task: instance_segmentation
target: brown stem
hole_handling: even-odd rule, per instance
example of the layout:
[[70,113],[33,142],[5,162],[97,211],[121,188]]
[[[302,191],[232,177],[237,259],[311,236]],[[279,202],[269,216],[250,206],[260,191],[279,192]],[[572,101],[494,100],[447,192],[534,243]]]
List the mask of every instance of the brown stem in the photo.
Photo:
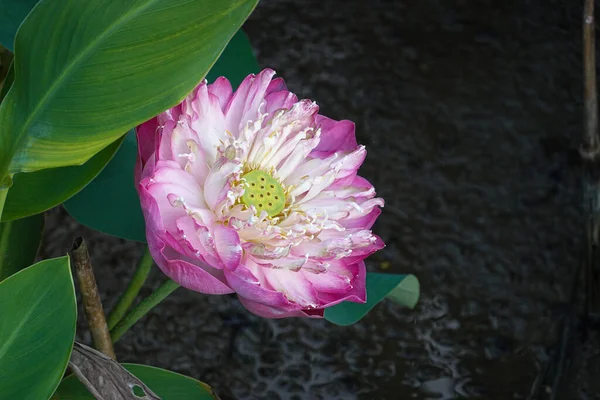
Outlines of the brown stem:
[[584,318],[588,319],[593,307],[598,305],[597,297],[598,255],[600,248],[600,237],[599,233],[600,221],[600,140],[598,133],[598,105],[596,81],[594,1],[595,0],[584,0],[583,27],[584,114],[584,122],[583,143],[581,147],[581,153],[583,160],[583,179],[584,209],[586,216],[585,236],[586,244],[583,260],[574,271],[569,307],[566,315],[562,322],[562,327],[559,340],[556,346],[553,358],[545,366],[541,372],[541,376],[535,381],[529,399],[548,398],[541,390],[543,386],[550,388],[549,400],[565,397],[560,390],[568,367],[567,359],[572,356],[573,337],[577,331],[577,306],[580,290],[580,276],[583,275],[584,293]]
[[86,316],[90,329],[93,342],[95,348],[112,359],[116,359],[110,335],[93,271],[86,244],[83,238],[79,237],[74,241],[72,252],[72,256],[81,292]]
[[[583,139],[582,153],[584,160],[584,204],[587,220],[588,254],[597,254],[600,248],[600,155],[600,139],[598,135],[598,107],[596,73],[594,0],[585,0],[583,18],[583,48],[584,82],[585,127]],[[584,271],[586,300],[584,312],[586,316],[598,305],[598,267],[596,257],[589,258]]]
[[594,7],[594,0],[585,0],[583,22],[583,50],[584,72],[584,91],[585,113],[584,150],[590,153],[594,156],[598,154],[600,141],[598,135],[598,109],[596,78],[595,45],[595,30]]

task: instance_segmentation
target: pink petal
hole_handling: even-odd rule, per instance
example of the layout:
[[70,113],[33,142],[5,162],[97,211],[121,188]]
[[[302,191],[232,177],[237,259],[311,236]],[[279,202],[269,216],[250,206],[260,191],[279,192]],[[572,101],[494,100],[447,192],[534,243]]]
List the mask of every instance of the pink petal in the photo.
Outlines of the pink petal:
[[152,191],[149,190],[151,184],[149,183],[147,179],[143,179],[138,188],[143,212],[149,202],[157,203],[155,211],[154,209],[155,214],[148,214],[145,212],[146,225],[149,219],[161,221],[161,225],[164,225],[166,229],[172,232],[176,230],[176,226],[175,223],[176,219],[186,215],[185,209],[181,208],[172,207],[165,195],[164,198],[160,192],[157,197],[156,190]]
[[357,265],[346,265],[343,260],[333,260],[329,262],[329,266],[325,272],[321,273],[315,273],[308,270],[303,270],[303,274],[311,283],[314,289],[319,292],[338,293],[344,294],[350,291],[353,287],[353,282],[357,274],[359,273]]
[[238,233],[234,229],[228,228],[221,224],[217,223],[213,227],[213,231],[215,239],[216,248],[221,259],[226,268],[232,269],[232,270],[238,267],[241,261],[243,251]]
[[189,255],[202,261],[214,268],[221,269],[223,268],[223,264],[219,256],[215,245],[215,241],[207,227],[199,224],[193,218],[186,216],[177,219],[176,224],[182,235],[181,241],[187,244]]
[[178,121],[182,112],[182,108],[180,104],[173,107],[171,108],[162,113],[157,116],[159,126],[165,125],[164,124],[168,121]]
[[156,149],[155,151],[159,159],[167,160],[171,160],[175,157],[173,157],[171,142],[172,133],[174,129],[177,125],[177,121],[172,120],[168,120],[158,127],[156,134],[157,136],[155,144],[156,144]]
[[264,268],[263,272],[267,281],[273,288],[279,292],[284,293],[287,299],[299,305],[303,308],[317,308],[319,304],[316,292],[308,280],[298,271],[294,271],[286,269],[270,268]]
[[336,121],[322,115],[318,115],[315,121],[317,125],[321,127],[322,133],[320,142],[311,155],[314,157],[325,158],[334,153],[339,151],[348,152],[355,150],[358,146],[355,135],[355,124],[351,121],[348,120]]
[[188,126],[185,126],[182,124],[176,125],[171,133],[169,143],[171,147],[171,153],[174,161],[178,161],[182,167],[186,164],[183,162],[184,158],[180,156],[185,153],[189,153],[189,147],[186,143],[191,140],[195,142],[199,141],[198,135]]
[[224,77],[219,77],[213,83],[208,85],[208,92],[213,95],[217,97],[221,109],[224,114],[227,105],[231,99],[233,93],[231,84],[229,80]]
[[289,310],[285,310],[270,306],[250,300],[241,296],[237,296],[244,307],[254,314],[264,318],[271,318],[276,319],[281,318],[294,317],[323,318],[323,309],[305,310],[299,309]]
[[141,181],[150,176],[154,173],[155,168],[156,164],[156,156],[154,153],[146,162],[142,169],[140,160],[138,158],[134,171],[134,181],[137,185]]
[[171,279],[187,289],[206,294],[227,294],[235,292],[223,282],[225,280],[223,274],[217,270],[211,273],[206,270],[212,268],[207,265],[201,265],[200,261],[193,264],[189,262],[178,259],[167,259],[161,260],[160,265],[158,259],[154,255],[156,251],[150,252],[163,272]]
[[[144,194],[153,198],[157,205],[157,211],[160,214],[155,217],[162,220],[169,231],[174,231],[177,229],[175,223],[176,219],[187,214],[184,205],[200,210],[206,209],[202,194],[198,185],[190,174],[180,169],[178,165],[172,161],[159,161],[158,167],[152,176],[145,178],[141,181],[139,187],[144,187]],[[174,199],[178,199],[182,202],[180,206],[174,205]]]
[[269,94],[265,97],[266,105],[265,112],[270,114],[279,109],[291,109],[294,104],[298,102],[298,99],[296,95],[290,92],[286,91],[281,91]]
[[234,94],[226,108],[225,112],[226,116],[225,129],[237,137],[248,121],[257,121],[259,113],[259,108],[264,99],[268,87],[276,71],[269,69],[265,69],[257,75],[252,74],[246,77]]
[[382,211],[380,208],[373,208],[371,212],[363,216],[359,216],[355,218],[344,218],[339,221],[340,224],[346,228],[357,228],[370,229],[374,224],[376,220]]
[[192,264],[192,263],[183,259],[184,257],[172,249],[166,246],[166,232],[162,222],[156,201],[149,195],[144,187],[140,187],[142,203],[142,208],[146,222],[146,234],[149,250],[154,260],[162,271],[170,278],[184,287],[188,289],[208,294],[219,294],[232,293],[233,291],[225,282],[223,274],[203,263]]
[[365,160],[366,156],[366,150],[363,146],[359,146],[350,153],[344,156],[341,160],[334,164],[336,168],[339,168],[339,171],[335,179],[340,179],[351,175],[355,175],[359,168]]
[[211,167],[216,160],[217,156],[217,148],[221,142],[221,140],[226,138],[225,117],[221,109],[218,97],[209,93],[206,83],[201,83],[195,90],[186,100],[190,104],[185,107],[185,111],[188,116],[191,127],[199,138],[198,143],[204,154],[204,160]]
[[372,212],[373,209],[385,206],[384,205],[384,200],[381,198],[370,198],[372,199],[357,198],[349,212],[348,216],[344,218],[347,222],[364,216]]
[[279,77],[281,78],[278,78],[272,79],[267,88],[265,92],[265,96],[271,94],[275,92],[287,91],[287,87],[283,78]]
[[292,303],[281,293],[267,286],[264,281],[251,272],[248,267],[250,262],[245,265],[241,265],[234,271],[223,269],[228,285],[232,287],[238,295],[251,300],[280,309],[290,310],[300,308],[297,304]]
[[155,117],[143,123],[136,128],[136,134],[138,146],[138,156],[143,166],[147,161],[150,156],[154,153],[155,149],[156,132],[159,126],[157,118]]
[[221,157],[213,166],[209,172],[204,184],[203,189],[204,198],[210,209],[215,210],[216,206],[227,197],[227,193],[230,187],[229,182],[233,173],[237,172],[240,168],[239,164],[232,162],[225,157]]
[[325,308],[335,305],[344,301],[347,301],[359,303],[366,303],[366,289],[365,285],[366,281],[366,268],[364,262],[361,261],[353,265],[350,265],[346,268],[355,268],[354,278],[352,281],[352,288],[348,291],[342,294],[338,293],[319,292],[318,297]]
[[290,109],[298,100],[296,95],[288,91],[283,78],[275,78],[270,83],[265,93],[265,100],[267,104],[264,112],[270,113],[279,109]]
[[362,257],[361,260],[371,255],[377,251],[382,249],[385,247],[385,243],[383,241],[379,236],[375,235],[371,235],[375,240],[371,243],[362,245],[358,247],[353,247],[351,256],[354,260],[357,257]]
[[371,191],[375,191],[373,185],[366,179],[357,175],[350,175],[343,178],[337,180],[327,189],[339,193],[339,191],[347,188],[351,188],[355,191],[361,194],[355,193],[352,194],[353,197],[360,196],[364,196]]

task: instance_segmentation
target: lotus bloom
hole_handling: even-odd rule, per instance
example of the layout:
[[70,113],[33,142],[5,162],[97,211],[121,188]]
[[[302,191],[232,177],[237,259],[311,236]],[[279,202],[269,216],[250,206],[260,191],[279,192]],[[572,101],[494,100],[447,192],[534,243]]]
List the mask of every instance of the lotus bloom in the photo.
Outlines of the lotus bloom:
[[211,84],[203,82],[180,104],[138,127],[139,158],[136,168],[136,183],[145,217],[147,241],[153,258],[164,273],[182,286],[197,292],[212,294],[236,293],[244,306],[257,315],[273,318],[294,316],[322,317],[325,308],[343,301],[366,302],[364,258],[384,246],[382,240],[369,231],[384,205],[369,182],[356,174],[366,155],[365,147],[357,145],[353,123],[346,120],[336,121],[318,114],[318,106],[310,100],[300,100],[287,90],[282,78],[273,79],[274,71],[267,69],[256,75],[249,75],[234,93],[229,81],[222,77]]

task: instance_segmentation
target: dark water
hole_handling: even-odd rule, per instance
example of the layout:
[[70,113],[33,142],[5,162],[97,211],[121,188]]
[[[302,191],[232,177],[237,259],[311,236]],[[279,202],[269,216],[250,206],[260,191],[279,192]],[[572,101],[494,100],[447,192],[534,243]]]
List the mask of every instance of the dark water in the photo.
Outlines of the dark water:
[[[361,173],[372,181],[387,204],[375,228],[388,246],[370,259],[370,270],[415,273],[422,281],[422,299],[414,312],[385,302],[354,327],[336,327],[322,320],[262,320],[246,313],[233,297],[210,297],[180,290],[126,335],[116,348],[120,360],[148,363],[189,374],[212,385],[223,399],[525,399],[558,336],[557,321],[564,313],[574,270],[580,260],[584,222],[580,204],[580,165],[577,151],[583,126],[581,63],[580,1],[389,0],[350,1],[334,0],[264,0],[245,26],[262,65],[275,68],[297,94],[317,101],[325,115],[356,120],[359,139],[370,152]],[[50,215],[45,256],[61,254],[77,232],[85,235],[93,252],[98,279],[105,297],[113,299],[124,287],[142,247],[86,230],[57,210]],[[600,398],[600,342],[593,332],[586,342],[575,342],[562,399]]]

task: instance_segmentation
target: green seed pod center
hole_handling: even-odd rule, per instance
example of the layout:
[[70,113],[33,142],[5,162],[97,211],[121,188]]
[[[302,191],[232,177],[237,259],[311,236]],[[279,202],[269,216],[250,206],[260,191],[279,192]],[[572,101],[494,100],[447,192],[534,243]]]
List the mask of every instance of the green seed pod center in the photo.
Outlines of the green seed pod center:
[[268,173],[258,170],[253,170],[242,176],[246,183],[245,191],[241,199],[244,204],[248,206],[254,206],[257,210],[259,215],[263,209],[269,216],[273,217],[282,212],[285,207],[285,193],[281,184]]

